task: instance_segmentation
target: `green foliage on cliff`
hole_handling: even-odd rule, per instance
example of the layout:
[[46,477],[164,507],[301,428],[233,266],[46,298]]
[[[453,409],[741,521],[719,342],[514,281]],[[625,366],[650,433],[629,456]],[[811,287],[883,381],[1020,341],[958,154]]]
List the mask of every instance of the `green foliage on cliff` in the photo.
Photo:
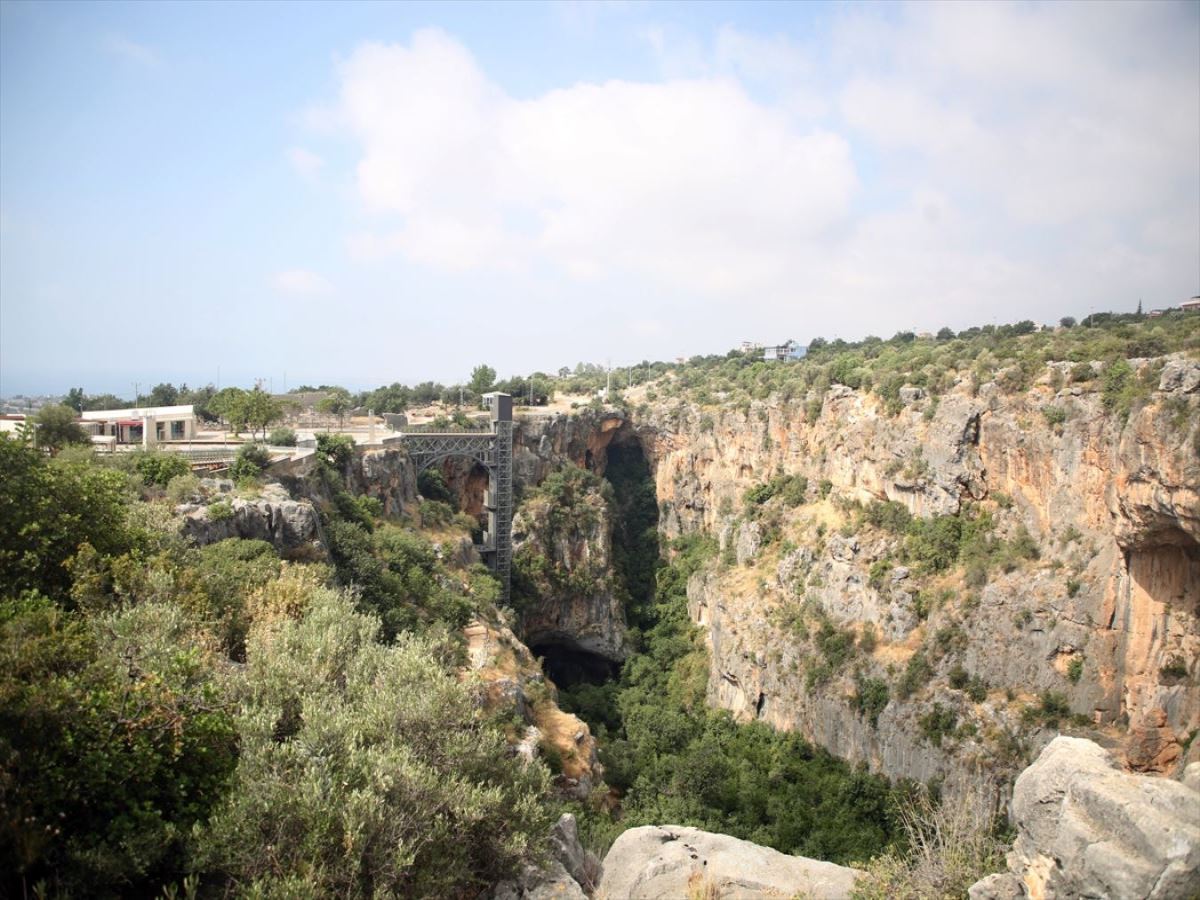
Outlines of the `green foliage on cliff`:
[[255,628],[248,645],[248,666],[231,679],[241,756],[230,791],[196,841],[199,869],[223,873],[238,895],[371,897],[388,896],[461,896],[513,874],[550,825],[550,810],[542,800],[550,780],[544,766],[523,764],[508,753],[502,731],[477,715],[470,690],[438,662],[444,648],[406,634],[387,647],[379,643],[379,619],[356,612],[351,601],[339,592],[319,588],[310,594],[304,614]]
[[[624,793],[622,816],[618,823],[595,811],[584,811],[584,826],[594,844],[605,845],[626,828],[644,824],[675,822],[730,834],[796,854],[842,862],[865,858],[884,849],[895,837],[893,794],[884,780],[852,768],[793,734],[777,732],[762,723],[738,724],[726,713],[709,710],[704,703],[709,663],[699,630],[691,624],[686,607],[687,579],[717,553],[712,539],[693,535],[672,544],[669,563],[658,570],[655,602],[648,612],[642,652],[625,662],[619,681],[601,686],[586,685],[560,692],[562,704],[587,718],[600,738],[608,783]],[[833,630],[826,641],[831,656],[840,659],[846,649],[840,635]]]
[[772,396],[804,403],[806,421],[816,420],[831,384],[874,393],[892,416],[904,409],[899,390],[905,386],[923,388],[929,400],[914,402],[929,405],[961,380],[975,388],[990,381],[1009,393],[1025,390],[1046,371],[1047,362],[1073,362],[1072,381],[1090,382],[1093,376],[1089,362],[1096,361],[1104,366],[1101,381],[1105,405],[1117,415],[1125,415],[1147,397],[1153,370],[1137,378],[1127,360],[1183,351],[1200,352],[1200,315],[1173,312],[1151,320],[1134,315],[1098,314],[1071,328],[1038,330],[1029,322],[968,328],[956,334],[945,328],[934,337],[916,338],[906,331],[886,340],[872,336],[857,342],[810,340],[807,357],[790,363],[766,362],[754,355],[733,351],[723,355],[694,357],[685,363],[654,367],[670,374],[655,384],[659,396],[683,398],[703,405],[719,402],[726,407],[742,407]]
[[[124,472],[85,461],[53,460],[0,437],[0,511],[3,515],[0,593],[0,896],[157,896],[183,881],[211,896],[473,896],[538,852],[553,810],[544,765],[522,763],[508,754],[502,726],[479,713],[474,683],[459,680],[457,626],[497,596],[495,580],[478,570],[449,570],[426,539],[396,523],[382,522],[346,490],[337,471],[326,484],[326,524],[336,566],[283,562],[268,543],[231,539],[197,549],[182,542],[168,502],[138,500]],[[358,513],[347,520],[339,512],[349,501]]]

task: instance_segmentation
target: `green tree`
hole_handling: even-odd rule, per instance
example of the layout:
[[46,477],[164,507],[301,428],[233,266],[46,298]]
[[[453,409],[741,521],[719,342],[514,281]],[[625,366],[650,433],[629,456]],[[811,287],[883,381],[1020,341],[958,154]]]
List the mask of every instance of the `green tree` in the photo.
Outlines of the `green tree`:
[[335,415],[338,419],[339,428],[343,426],[345,414],[352,408],[352,400],[349,392],[341,388],[337,388],[319,401],[316,406],[317,410],[326,414]]
[[148,405],[153,406],[172,406],[177,404],[179,400],[179,391],[173,384],[167,383],[161,383],[152,388],[148,398]]
[[486,364],[482,364],[475,367],[472,371],[470,380],[467,387],[476,394],[482,394],[491,390],[496,381],[496,370]]
[[14,596],[25,590],[37,590],[60,602],[69,602],[70,577],[65,564],[87,543],[101,553],[122,554],[132,542],[126,526],[126,476],[122,472],[85,463],[50,462],[38,450],[0,434],[0,583],[4,591]]
[[195,631],[178,605],[151,602],[132,606],[90,622],[59,609],[43,597],[28,595],[19,600],[0,600],[0,761],[4,774],[0,806],[0,895],[31,896],[34,882],[44,880],[51,896],[96,896],[145,895],[184,871],[183,842],[221,796],[236,759],[232,719],[217,698],[210,667],[199,647]]
[[78,413],[82,413],[86,397],[82,388],[78,387],[69,390],[63,400],[63,404],[73,409]]
[[127,400],[110,393],[87,396],[82,406],[83,411],[98,410],[121,409],[132,406],[131,402]]
[[73,444],[90,444],[90,436],[76,421],[76,411],[67,405],[52,404],[42,407],[34,418],[36,425],[35,439],[38,446],[49,450],[53,455],[64,447]]
[[271,395],[256,386],[252,391],[246,392],[243,401],[242,417],[256,439],[265,440],[268,427],[275,422],[281,420],[283,416],[283,405]]
[[234,430],[235,435],[245,424],[243,417],[245,409],[245,391],[237,387],[227,387],[213,395],[207,404],[210,411]]

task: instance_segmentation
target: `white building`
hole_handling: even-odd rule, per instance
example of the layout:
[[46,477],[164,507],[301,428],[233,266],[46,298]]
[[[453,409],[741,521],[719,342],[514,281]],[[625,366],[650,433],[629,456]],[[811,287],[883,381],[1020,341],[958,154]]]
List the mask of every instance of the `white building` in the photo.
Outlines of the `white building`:
[[193,405],[86,411],[81,414],[81,423],[85,430],[95,437],[112,437],[117,444],[140,443],[147,448],[164,441],[189,441],[195,438],[195,414]]

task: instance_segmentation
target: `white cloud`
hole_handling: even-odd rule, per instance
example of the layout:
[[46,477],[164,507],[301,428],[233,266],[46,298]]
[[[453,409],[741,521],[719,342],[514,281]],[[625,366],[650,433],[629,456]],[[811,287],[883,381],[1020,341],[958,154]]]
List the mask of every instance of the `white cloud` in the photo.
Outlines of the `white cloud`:
[[495,83],[462,44],[439,30],[418,31],[407,45],[363,44],[339,68],[340,102],[318,116],[360,147],[356,186],[370,215],[346,244],[362,260],[397,255],[435,270],[501,270],[536,280],[549,268],[572,279],[582,295],[614,282],[634,288],[612,300],[614,318],[635,336],[652,336],[645,323],[666,321],[703,341],[793,322],[785,331],[889,334],[899,328],[1025,318],[1048,320],[1089,308],[1131,308],[1139,295],[1163,304],[1194,293],[1200,242],[1200,115],[1195,104],[1200,88],[1192,44],[1200,28],[1194,8],[1185,6],[917,4],[903,7],[838,9],[824,43],[720,28],[707,40],[661,28],[641,28],[664,73],[660,81],[580,83],[517,100]]
[[102,40],[102,46],[105,51],[126,61],[148,68],[155,68],[161,65],[161,59],[158,53],[149,47],[129,39],[119,34],[111,33],[104,36]]
[[312,295],[328,293],[332,290],[332,285],[325,277],[311,270],[299,269],[280,271],[273,277],[272,282],[276,290],[284,293],[298,295]]
[[286,154],[289,163],[297,174],[302,178],[310,181],[316,179],[325,164],[324,158],[302,147],[290,147]]
[[401,215],[403,226],[389,232],[355,236],[350,245],[360,256],[398,250],[414,261],[455,268],[487,265],[524,266],[545,260],[581,278],[615,269],[637,273],[661,283],[703,292],[748,289],[778,276],[782,261],[796,242],[818,239],[844,220],[856,183],[846,141],[826,131],[797,129],[785,113],[755,103],[732,78],[703,78],[648,84],[619,81],[576,85],[522,101],[511,98],[485,76],[467,49],[442,32],[427,30],[416,33],[410,46],[370,44],[359,48],[342,67],[341,118],[364,148],[357,172],[360,192],[370,209]]

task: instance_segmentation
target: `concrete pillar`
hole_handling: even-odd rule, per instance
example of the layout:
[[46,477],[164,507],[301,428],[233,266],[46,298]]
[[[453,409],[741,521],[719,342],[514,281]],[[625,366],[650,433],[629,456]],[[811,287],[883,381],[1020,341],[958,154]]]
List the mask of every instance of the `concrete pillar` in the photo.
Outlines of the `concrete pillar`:
[[157,442],[157,419],[153,416],[146,415],[142,417],[143,421],[143,449],[148,450],[153,448]]

